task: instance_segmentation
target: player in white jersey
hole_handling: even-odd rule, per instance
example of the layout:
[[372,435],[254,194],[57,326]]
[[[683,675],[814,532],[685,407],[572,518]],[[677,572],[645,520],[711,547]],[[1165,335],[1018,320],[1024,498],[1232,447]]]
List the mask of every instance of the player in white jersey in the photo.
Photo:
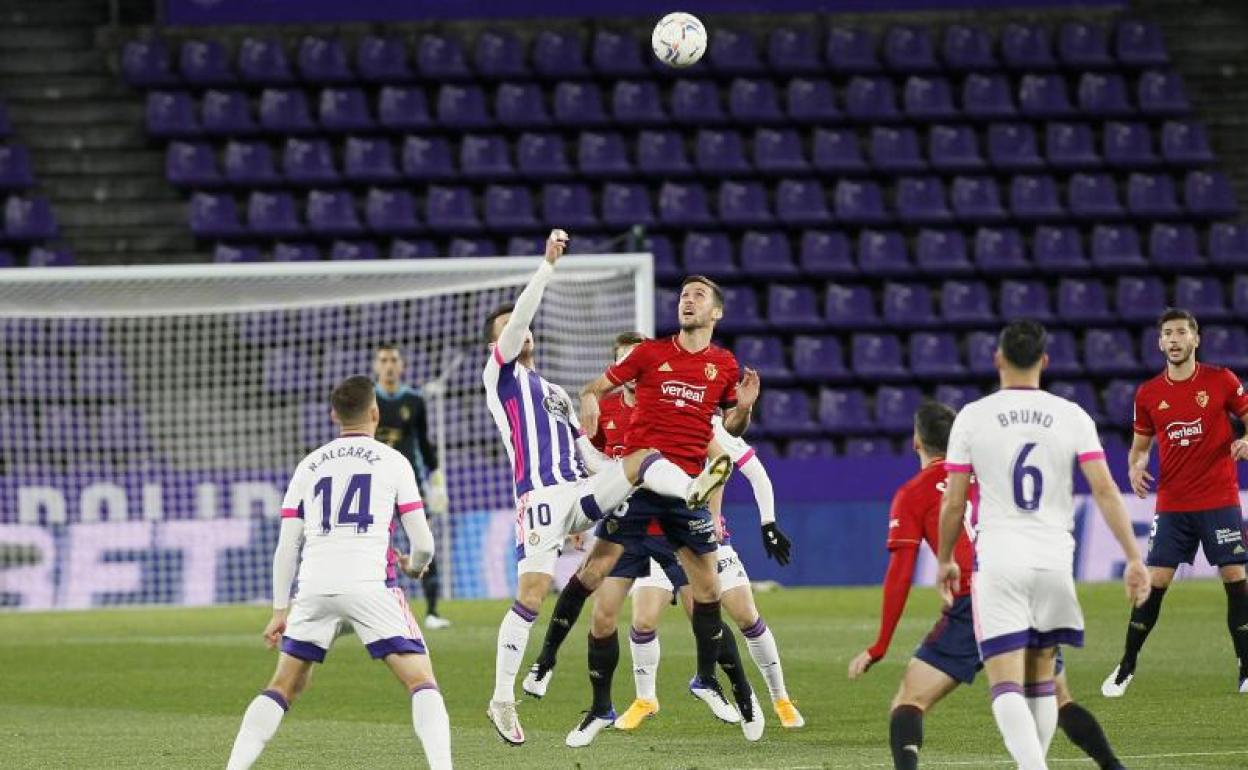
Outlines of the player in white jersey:
[[[309,454],[299,463],[283,499],[281,531],[273,562],[273,615],[263,634],[268,648],[281,647],[276,672],[266,688],[246,709],[226,770],[250,769],[277,730],[287,709],[306,687],[313,664],[323,661],[342,625],[349,624],[374,659],[382,659],[410,692],[413,727],[432,769],[451,769],[449,718],[433,673],[426,646],[398,582],[390,541],[396,522],[401,522],[411,544],[411,553],[398,559],[409,575],[420,576],[434,555],[434,541],[425,517],[412,465],[398,452],[373,438],[380,416],[371,379],[355,375],[338,384],[331,397],[333,416],[342,429],[339,437]],[[297,569],[300,586],[292,607],[290,599]]]
[[947,485],[940,517],[939,582],[947,603],[951,601],[961,574],[952,554],[965,514],[970,475],[976,475],[980,499],[972,521],[976,534],[976,573],[971,585],[975,632],[991,687],[993,713],[1008,750],[1022,770],[1045,770],[1047,749],[1056,729],[1058,713],[1054,683],[1056,646],[1083,646],[1083,620],[1073,582],[1074,527],[1073,468],[1077,461],[1100,511],[1126,556],[1124,580],[1129,598],[1138,605],[1148,596],[1149,582],[1119,490],[1108,470],[1093,420],[1077,405],[1039,389],[1041,370],[1047,365],[1046,332],[1038,322],[1015,321],[1002,330],[994,360],[999,371],[1001,390],[965,406],[953,422],[946,461]]
[[[487,715],[502,739],[513,745],[523,744],[525,737],[516,712],[514,686],[533,623],[550,589],[559,552],[567,536],[588,530],[598,520],[616,510],[630,494],[647,455],[600,463],[579,426],[576,407],[563,388],[542,378],[534,369],[535,344],[530,328],[545,289],[569,241],[566,232],[555,229],[547,240],[544,261],[514,303],[494,310],[485,320],[485,334],[492,347],[483,374],[487,405],[505,444],[515,482],[518,577],[517,599],[500,624],[496,655],[496,682]],[[678,495],[696,504],[727,477],[706,474],[692,479],[672,465],[683,481]]]

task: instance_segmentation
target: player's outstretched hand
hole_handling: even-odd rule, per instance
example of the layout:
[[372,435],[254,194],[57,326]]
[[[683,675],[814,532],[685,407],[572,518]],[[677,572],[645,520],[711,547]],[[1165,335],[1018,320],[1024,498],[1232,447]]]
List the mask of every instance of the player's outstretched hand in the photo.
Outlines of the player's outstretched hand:
[[428,568],[427,564],[417,570],[411,562],[410,555],[406,554],[399,554],[398,559],[398,563],[402,571],[411,578],[418,579],[423,578]]
[[937,582],[940,595],[946,606],[952,606],[961,578],[960,569],[956,562],[951,561],[939,563],[938,569]]
[[1129,480],[1132,488],[1136,495],[1141,499],[1146,498],[1151,489],[1151,485],[1155,478],[1148,471],[1146,465],[1142,464],[1129,468]]
[[791,541],[778,527],[773,521],[762,525],[762,538],[765,550],[768,557],[777,561],[780,566],[787,566],[791,560]]
[[865,674],[878,660],[873,658],[869,650],[864,650],[854,657],[850,662],[848,668],[848,678],[851,680],[856,680]]
[[759,397],[761,386],[759,375],[754,369],[745,366],[743,377],[737,388],[737,405],[745,409],[751,408],[756,402]]
[[1248,440],[1243,439],[1239,439],[1231,443],[1231,453],[1233,458],[1238,461],[1248,460]]
[[552,230],[546,242],[545,253],[545,260],[553,266],[563,254],[569,241],[569,237],[566,231],[557,228]]
[[581,400],[580,423],[586,436],[591,439],[597,434],[599,427],[600,408],[598,399],[591,394],[587,393],[581,396]]
[[280,641],[286,629],[288,614],[288,610],[275,610],[263,633],[265,644],[268,649],[275,649]]
[[1127,562],[1123,575],[1124,584],[1129,599],[1135,607],[1141,606],[1148,598],[1151,592],[1151,582],[1148,570],[1142,561],[1138,558]]
[[424,500],[426,513],[437,517],[446,514],[449,510],[449,500],[445,475],[442,469],[438,469],[429,474],[427,485],[427,493]]

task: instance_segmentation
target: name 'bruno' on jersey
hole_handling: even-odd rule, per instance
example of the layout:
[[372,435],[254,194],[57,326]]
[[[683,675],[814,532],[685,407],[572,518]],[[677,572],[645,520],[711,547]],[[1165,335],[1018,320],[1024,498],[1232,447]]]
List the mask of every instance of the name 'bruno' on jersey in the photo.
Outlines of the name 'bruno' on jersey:
[[974,472],[978,483],[980,501],[972,522],[977,533],[976,554],[979,564],[999,563],[1043,569],[1072,570],[1075,543],[1071,533],[1074,525],[1073,475],[1076,463],[1105,457],[1092,418],[1078,405],[1039,389],[1006,388],[966,405],[957,416],[952,427],[945,467],[947,472]]

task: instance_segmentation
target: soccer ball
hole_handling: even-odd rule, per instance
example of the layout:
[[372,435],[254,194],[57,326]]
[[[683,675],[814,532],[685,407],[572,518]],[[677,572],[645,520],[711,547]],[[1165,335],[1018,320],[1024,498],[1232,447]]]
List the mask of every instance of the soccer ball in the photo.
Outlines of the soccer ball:
[[674,12],[663,17],[656,25],[652,34],[652,48],[656,56],[664,63],[675,68],[682,68],[690,66],[698,62],[706,51],[708,39],[706,29],[700,20],[691,14],[680,12]]

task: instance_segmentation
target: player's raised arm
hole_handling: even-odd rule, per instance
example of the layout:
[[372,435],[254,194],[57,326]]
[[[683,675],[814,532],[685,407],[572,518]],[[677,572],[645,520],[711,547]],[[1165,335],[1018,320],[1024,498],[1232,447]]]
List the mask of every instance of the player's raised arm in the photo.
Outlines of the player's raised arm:
[[1086,458],[1081,457],[1080,468],[1087,481],[1101,515],[1122,549],[1127,561],[1123,577],[1128,596],[1135,606],[1140,606],[1148,597],[1150,590],[1149,574],[1142,561],[1131,522],[1118,488],[1111,475],[1103,454]]
[[713,419],[713,438],[708,447],[708,457],[714,457],[726,452],[737,468],[751,484],[759,514],[763,544],[768,557],[775,560],[783,567],[791,562],[791,541],[779,528],[776,522],[774,487],[765,467],[752,447],[741,438],[728,433],[721,419]]
[[560,229],[553,229],[548,238],[543,262],[518,297],[512,311],[497,340],[497,351],[504,361],[511,361],[520,356],[530,327],[541,301],[545,289],[553,273],[554,266],[562,255],[569,241],[568,234]]
[[761,381],[756,371],[746,366],[741,382],[735,388],[736,404],[725,412],[723,423],[726,431],[734,436],[742,436],[749,425],[752,411],[761,391]]

